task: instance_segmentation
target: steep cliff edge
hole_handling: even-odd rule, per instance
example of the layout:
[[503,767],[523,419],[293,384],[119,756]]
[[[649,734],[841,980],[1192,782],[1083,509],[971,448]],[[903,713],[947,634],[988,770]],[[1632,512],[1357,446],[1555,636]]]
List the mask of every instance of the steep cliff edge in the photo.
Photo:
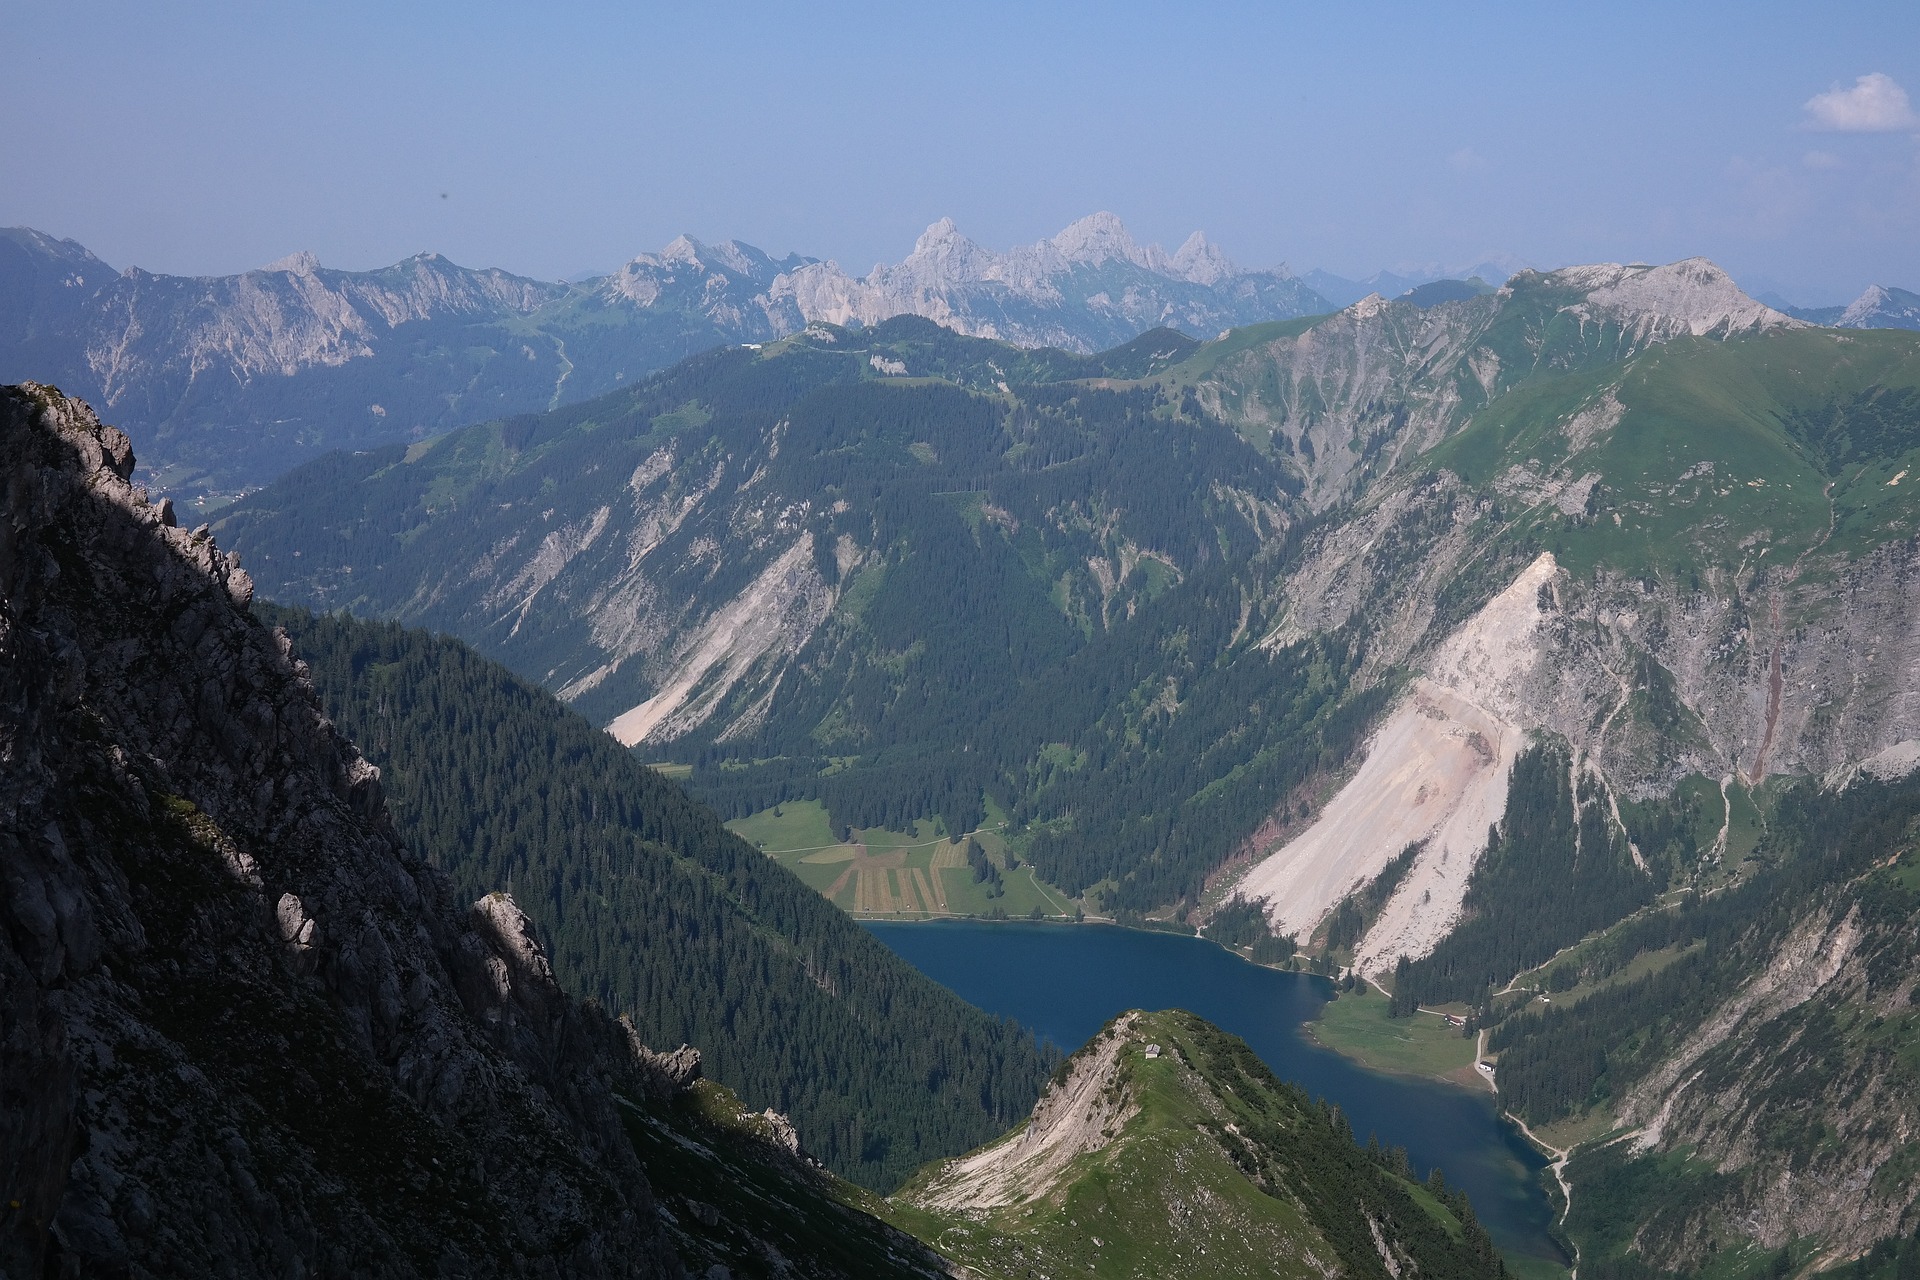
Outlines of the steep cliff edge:
[[[5,878],[0,933],[0,1270],[6,1274],[675,1276],[710,1252],[656,1199],[629,1130],[687,1089],[697,1056],[650,1054],[626,1027],[560,992],[526,919],[504,894],[460,908],[440,875],[412,857],[385,817],[378,774],[324,719],[291,645],[248,616],[249,579],[203,532],[174,528],[171,510],[128,483],[134,460],[125,438],[80,403],[30,383],[0,394],[0,868]],[[923,1269],[902,1244],[900,1271]]]

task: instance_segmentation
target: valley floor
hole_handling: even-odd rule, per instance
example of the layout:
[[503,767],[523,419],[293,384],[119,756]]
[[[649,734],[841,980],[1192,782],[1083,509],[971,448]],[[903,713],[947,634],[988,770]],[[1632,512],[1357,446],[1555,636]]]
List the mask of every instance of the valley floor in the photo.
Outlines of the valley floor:
[[[1005,817],[992,811],[980,829],[951,838],[933,822],[921,820],[908,832],[871,828],[852,829],[849,839],[837,839],[825,809],[817,800],[791,801],[728,823],[728,828],[794,872],[799,878],[853,917],[886,919],[960,917],[1072,918],[1077,904],[1065,893],[1039,879],[1031,865],[1019,860],[1008,839]],[[978,878],[968,862],[967,840],[975,841],[997,872],[997,881]]]

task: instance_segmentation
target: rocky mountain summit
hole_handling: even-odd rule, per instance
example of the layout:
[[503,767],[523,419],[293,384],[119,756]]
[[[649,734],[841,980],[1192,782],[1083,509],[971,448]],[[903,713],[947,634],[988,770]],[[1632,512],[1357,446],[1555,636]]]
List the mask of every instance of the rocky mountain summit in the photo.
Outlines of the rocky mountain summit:
[[[6,916],[0,923],[0,1058],[7,1087],[0,1118],[0,1172],[6,1203],[0,1265],[6,1274],[186,1274],[676,1276],[704,1251],[657,1197],[630,1135],[631,1113],[681,1096],[698,1076],[696,1053],[651,1054],[624,1025],[563,995],[519,908],[499,893],[463,909],[439,874],[411,855],[386,818],[378,773],[326,722],[288,641],[248,617],[251,582],[234,560],[128,481],[135,461],[125,436],[50,389],[30,384],[0,391],[5,503],[0,515],[0,851]],[[927,1270],[926,1256],[902,1244],[899,1271]]]

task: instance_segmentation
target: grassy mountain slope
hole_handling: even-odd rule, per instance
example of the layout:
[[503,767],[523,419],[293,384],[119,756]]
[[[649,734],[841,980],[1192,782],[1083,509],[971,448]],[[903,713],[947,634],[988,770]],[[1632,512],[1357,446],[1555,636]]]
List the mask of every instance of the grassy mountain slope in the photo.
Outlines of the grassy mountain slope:
[[453,641],[387,624],[277,610],[269,615],[292,635],[329,714],[379,765],[397,823],[411,844],[470,894],[508,886],[548,939],[555,972],[565,986],[631,1018],[648,1044],[700,1046],[709,1075],[735,1089],[755,1108],[770,1106],[793,1117],[809,1149],[847,1178],[885,1190],[928,1159],[973,1145],[1028,1108],[1048,1066],[1029,1035],[975,1010],[917,973],[780,866],[723,830],[719,818],[545,693]]
[[1185,1012],[1125,1013],[1064,1064],[1030,1120],[987,1148],[925,1170],[895,1197],[894,1219],[983,1277],[1013,1277],[1070,1271],[1110,1277],[1393,1276],[1468,1277],[1505,1275],[1503,1263],[1463,1200],[1436,1183],[1424,1188],[1406,1179],[1402,1154],[1360,1150],[1341,1116],[1273,1077],[1243,1043]]

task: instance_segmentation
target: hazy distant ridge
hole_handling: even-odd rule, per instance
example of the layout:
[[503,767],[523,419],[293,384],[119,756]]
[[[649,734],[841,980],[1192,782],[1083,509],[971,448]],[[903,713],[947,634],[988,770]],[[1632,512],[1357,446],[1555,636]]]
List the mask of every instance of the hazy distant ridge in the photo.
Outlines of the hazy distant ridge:
[[224,277],[163,276],[133,268],[118,272],[77,243],[21,227],[0,232],[0,378],[46,380],[87,399],[125,425],[158,483],[189,501],[215,504],[330,449],[415,439],[486,418],[541,410],[606,392],[716,345],[777,340],[816,320],[870,324],[901,314],[921,315],[968,334],[1082,352],[1111,348],[1157,326],[1208,338],[1224,328],[1327,311],[1333,306],[1285,270],[1241,270],[1197,231],[1174,253],[1135,242],[1117,216],[1099,212],[1034,245],[998,252],[976,245],[945,218],[926,231],[907,258],[855,280],[836,265],[794,255],[778,260],[738,240],[708,245],[686,235],[603,276],[569,284],[465,268],[429,252],[371,273],[327,269],[311,253],[296,253],[251,271]]

